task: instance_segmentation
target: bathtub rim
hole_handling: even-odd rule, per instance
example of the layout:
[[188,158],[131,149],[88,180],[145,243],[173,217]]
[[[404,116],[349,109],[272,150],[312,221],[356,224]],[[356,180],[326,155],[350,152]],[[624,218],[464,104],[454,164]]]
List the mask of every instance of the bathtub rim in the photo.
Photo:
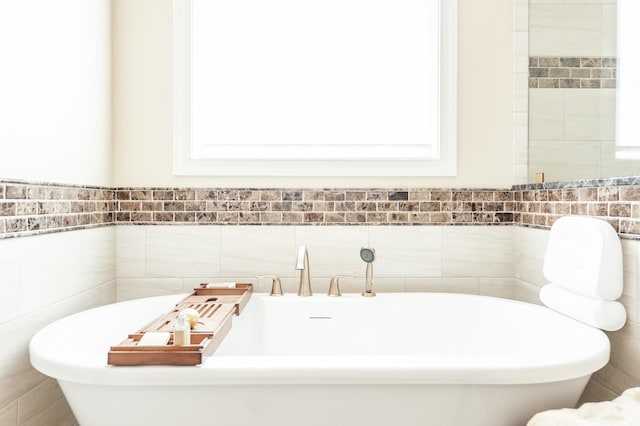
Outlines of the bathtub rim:
[[[47,334],[59,327],[63,327],[87,312],[99,312],[151,303],[157,304],[157,315],[173,307],[184,295],[182,294],[131,300],[98,307],[62,318],[44,327],[31,340],[29,348],[31,362],[35,369],[58,380],[77,383],[112,386],[135,386],[144,385],[163,386],[186,385],[304,384],[466,384],[489,385],[543,383],[569,380],[588,376],[606,365],[610,356],[610,341],[604,332],[574,320],[578,325],[595,330],[599,341],[594,343],[594,352],[579,359],[555,364],[523,365],[505,358],[493,357],[492,361],[479,365],[478,360],[463,356],[385,355],[343,356],[239,356],[211,357],[200,366],[110,366],[105,363],[109,344],[105,346],[103,361],[92,360],[81,365],[71,363],[60,349],[57,353],[43,353],[42,349],[47,347]],[[523,304],[565,317],[543,306],[507,299],[475,295],[451,293],[385,293],[406,295],[419,294],[442,294],[460,297],[498,299],[507,303]],[[259,293],[253,297],[269,297]]]

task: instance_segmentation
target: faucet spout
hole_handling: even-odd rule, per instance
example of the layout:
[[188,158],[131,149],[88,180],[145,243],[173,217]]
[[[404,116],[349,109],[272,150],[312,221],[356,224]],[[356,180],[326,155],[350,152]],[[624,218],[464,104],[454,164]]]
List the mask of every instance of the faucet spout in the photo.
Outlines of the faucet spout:
[[296,270],[300,270],[300,278],[299,285],[298,296],[312,296],[312,292],[311,288],[310,279],[309,260],[307,247],[304,245],[299,247],[297,255]]

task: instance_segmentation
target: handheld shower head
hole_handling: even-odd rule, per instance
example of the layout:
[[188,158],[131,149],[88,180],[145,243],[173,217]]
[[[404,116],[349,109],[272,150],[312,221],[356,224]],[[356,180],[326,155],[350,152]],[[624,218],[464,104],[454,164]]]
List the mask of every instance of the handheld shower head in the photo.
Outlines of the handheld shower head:
[[375,250],[372,248],[362,247],[360,251],[360,256],[363,261],[367,263],[366,268],[366,277],[365,290],[362,294],[362,296],[369,297],[375,296],[375,291],[374,293],[372,289],[373,271],[373,266],[372,264],[375,258]]
[[360,256],[363,261],[367,263],[370,263],[374,261],[375,257],[375,252],[374,248],[362,247],[360,251]]

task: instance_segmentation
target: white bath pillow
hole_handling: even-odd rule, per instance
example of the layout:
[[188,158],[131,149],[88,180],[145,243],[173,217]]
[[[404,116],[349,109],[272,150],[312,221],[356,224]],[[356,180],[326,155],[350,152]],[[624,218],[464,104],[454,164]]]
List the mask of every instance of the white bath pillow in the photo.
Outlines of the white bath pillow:
[[570,291],[556,285],[550,284],[542,288],[540,292],[540,299],[546,306],[554,310],[584,323],[604,330],[613,331],[617,330],[623,327],[626,321],[626,312],[623,305],[618,302],[593,299]]
[[544,260],[543,272],[545,277],[553,284],[594,299],[615,300],[622,296],[623,284],[622,253],[620,241],[616,232],[610,224],[602,220],[587,217],[569,216],[563,216],[553,224],[550,233]]

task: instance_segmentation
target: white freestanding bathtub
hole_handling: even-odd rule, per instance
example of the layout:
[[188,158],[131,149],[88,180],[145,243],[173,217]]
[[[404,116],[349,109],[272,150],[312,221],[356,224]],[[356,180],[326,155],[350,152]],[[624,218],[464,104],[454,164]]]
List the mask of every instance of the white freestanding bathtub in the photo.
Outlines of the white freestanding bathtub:
[[610,347],[605,333],[540,306],[490,297],[431,293],[381,293],[370,299],[351,294],[340,297],[286,295],[278,298],[256,293],[240,316],[233,319],[232,329],[214,355],[200,366],[108,366],[107,357],[108,348],[170,308],[185,295],[156,297],[108,305],[64,318],[42,329],[31,341],[30,352],[32,365],[41,372],[58,380],[81,426],[146,425],[294,426],[427,426],[513,426],[524,425],[533,414],[546,409],[574,406],[591,374],[608,363]]

